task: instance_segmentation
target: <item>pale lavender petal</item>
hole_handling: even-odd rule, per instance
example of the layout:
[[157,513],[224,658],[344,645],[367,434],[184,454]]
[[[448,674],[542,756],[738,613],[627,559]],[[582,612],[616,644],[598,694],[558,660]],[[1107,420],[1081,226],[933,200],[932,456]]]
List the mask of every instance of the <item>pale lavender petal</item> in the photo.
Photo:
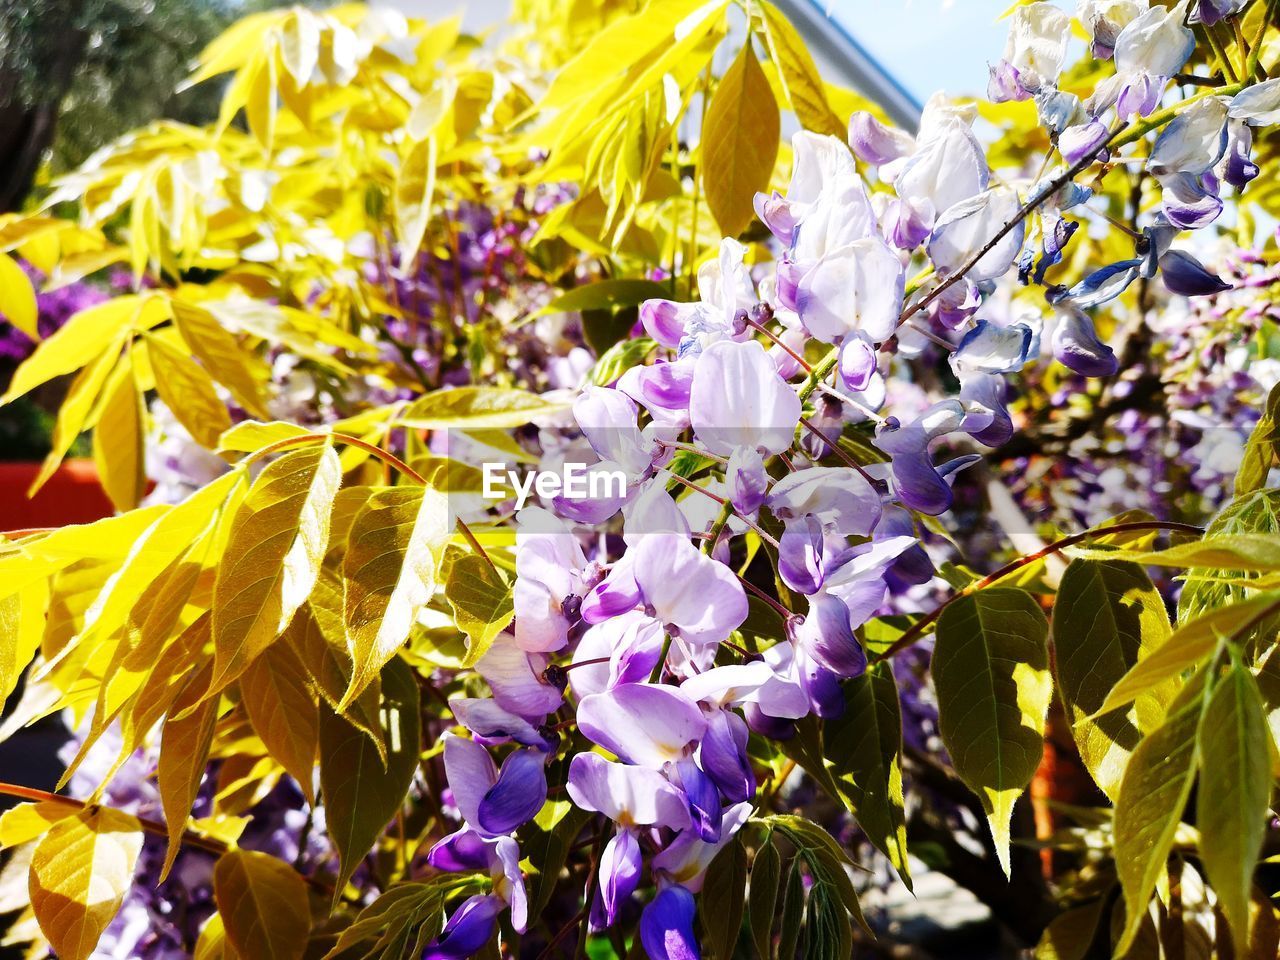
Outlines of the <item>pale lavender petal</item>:
[[686,324],[699,312],[700,308],[697,304],[675,302],[667,300],[649,300],[642,304],[639,311],[640,320],[649,336],[663,346],[673,349],[677,348],[683,338]]
[[654,534],[646,537],[631,550],[634,555],[634,575],[647,608],[670,629],[677,630],[682,638],[695,645],[717,643],[723,640],[745,620],[748,610],[745,591],[731,570],[723,564],[703,554],[682,536]]
[[1111,348],[1099,340],[1091,318],[1082,311],[1074,309],[1061,310],[1053,338],[1053,352],[1056,359],[1072,370],[1086,377],[1102,377],[1114,375],[1118,369],[1118,360]]
[[491,698],[460,698],[449,700],[449,706],[457,720],[471,732],[480,741],[492,744],[513,740],[527,746],[549,748],[546,739],[536,726],[524,718],[507,710]]
[[627,829],[620,829],[610,840],[601,854],[599,871],[601,900],[604,914],[602,928],[610,926],[616,921],[620,908],[634,893],[639,883],[642,869],[641,850],[633,832]]
[[768,477],[761,454],[757,451],[743,447],[735,450],[729,459],[725,472],[729,498],[739,513],[750,516],[764,503],[768,490]]
[[737,342],[725,340],[712,344],[698,357],[690,397],[690,419],[695,433],[711,452],[727,456],[742,446],[777,453],[791,446],[801,410],[800,401],[794,390],[783,380],[763,347],[756,341]]
[[494,845],[494,861],[491,865],[491,876],[494,886],[494,892],[502,896],[510,904],[512,928],[519,933],[524,933],[527,927],[528,913],[528,899],[524,879],[519,867],[520,857],[519,847],[514,838],[506,836],[498,837]]
[[563,698],[562,690],[542,680],[542,673],[546,665],[546,658],[528,654],[513,644],[500,638],[476,664],[476,670],[488,683],[498,704],[507,710],[531,721],[541,722],[544,717],[558,708]]
[[687,755],[690,746],[701,738],[706,728],[706,720],[698,706],[675,687],[643,683],[618,685],[605,692],[584,698],[578,707],[578,723],[580,732],[627,763],[656,768]]
[[733,805],[724,811],[720,838],[717,842],[708,843],[699,839],[693,831],[684,831],[668,847],[653,858],[652,867],[655,875],[663,876],[695,892],[701,889],[707,868],[715,857],[733,838],[752,814],[752,805],[749,801]]
[[914,149],[914,139],[904,131],[884,125],[869,111],[855,111],[849,120],[848,142],[855,155],[864,162],[877,166],[907,155]]
[[443,753],[446,778],[453,793],[455,802],[465,822],[473,828],[479,827],[478,809],[485,794],[498,779],[498,771],[487,749],[469,739],[446,732],[443,739],[444,746]]
[[823,555],[824,539],[821,525],[812,514],[799,518],[787,520],[779,541],[778,572],[784,583],[791,589],[806,595],[814,593],[821,587],[823,580]]
[[581,809],[603,813],[611,820],[630,825],[647,826],[651,825],[680,830],[689,825],[688,812],[682,795],[664,776],[655,769],[612,762],[595,753],[578,753],[571,762],[566,789],[571,800]]

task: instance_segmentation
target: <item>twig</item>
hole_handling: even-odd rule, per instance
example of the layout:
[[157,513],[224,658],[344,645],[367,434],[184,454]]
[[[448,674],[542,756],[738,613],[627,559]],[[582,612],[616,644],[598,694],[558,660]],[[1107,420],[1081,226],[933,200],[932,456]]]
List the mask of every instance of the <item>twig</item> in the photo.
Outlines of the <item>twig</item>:
[[938,619],[948,606],[965,597],[975,593],[1028,565],[1091,538],[1118,533],[1148,530],[1166,530],[1200,535],[1204,532],[1202,528],[1174,521],[1135,521],[1087,530],[1056,541],[1035,552],[1018,558],[970,585],[954,593],[933,610],[914,623],[902,636],[883,652],[869,657],[875,663],[889,658],[918,641]]

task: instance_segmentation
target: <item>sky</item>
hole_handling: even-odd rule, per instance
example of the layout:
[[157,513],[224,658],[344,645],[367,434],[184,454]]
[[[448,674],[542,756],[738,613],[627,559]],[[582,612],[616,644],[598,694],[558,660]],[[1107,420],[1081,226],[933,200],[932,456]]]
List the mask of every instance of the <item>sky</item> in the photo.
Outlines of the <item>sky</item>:
[[922,102],[936,90],[944,89],[953,94],[977,94],[986,90],[988,60],[994,62],[1002,54],[1008,23],[996,21],[1011,3],[1007,0],[830,0],[829,13],[911,93]]

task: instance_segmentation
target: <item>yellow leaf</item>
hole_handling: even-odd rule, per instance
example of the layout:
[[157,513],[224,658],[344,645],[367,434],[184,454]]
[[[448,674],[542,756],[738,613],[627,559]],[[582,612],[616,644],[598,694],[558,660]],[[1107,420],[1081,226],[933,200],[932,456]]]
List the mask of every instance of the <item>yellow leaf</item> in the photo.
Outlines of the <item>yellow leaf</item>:
[[192,954],[192,960],[230,960],[231,955],[229,945],[226,940],[225,929],[220,914],[214,913],[201,929]]
[[89,425],[95,407],[104,393],[104,388],[116,364],[122,345],[122,340],[116,340],[75,377],[59,409],[51,441],[51,448],[28,492],[28,496],[33,496],[55,472],[76,439]]
[[485,387],[464,387],[430,393],[411,404],[396,421],[398,425],[415,429],[504,429],[522,426],[538,418],[561,412],[571,404],[565,400],[547,398],[520,390]]
[[49,588],[46,580],[37,580],[0,600],[0,704],[8,699],[16,687],[21,675],[38,651],[45,626],[45,616],[49,603]]
[[767,190],[777,154],[780,126],[778,108],[767,80],[749,44],[744,44],[740,54],[721,79],[711,98],[701,139],[703,161],[700,167],[705,197],[714,217],[726,235],[736,237],[749,225],[754,216],[753,203],[756,192]]
[[216,692],[239,677],[257,655],[282,633],[313,588],[328,540],[330,509],[342,478],[340,460],[331,445],[327,444],[286,453],[268,465],[256,479],[233,519],[225,555],[215,583],[212,626],[215,649],[215,669],[211,692]]
[[15,372],[9,388],[0,400],[2,405],[57,377],[74,372],[101,355],[122,332],[129,329],[146,330],[168,319],[169,311],[164,299],[151,295],[128,295],[87,308],[72,316],[63,327],[40,343],[34,352]]
[[243,421],[230,428],[219,438],[215,451],[220,454],[225,453],[254,453],[280,441],[307,435],[309,431],[302,427],[289,423],[278,421],[263,422],[257,421]]
[[117,366],[104,392],[104,399],[93,434],[93,450],[102,485],[117,510],[124,512],[137,506],[144,492],[146,480],[144,469],[144,439],[142,399],[136,385],[131,354],[127,352]]
[[246,671],[240,681],[241,699],[254,730],[272,755],[298,783],[309,803],[313,803],[312,784],[318,739],[318,721],[315,701],[308,687],[306,669],[290,645],[281,643],[270,646]]
[[468,553],[457,557],[449,570],[446,595],[459,629],[466,633],[469,641],[463,668],[473,667],[488,650],[496,638],[514,619],[513,592],[514,585],[478,555]]
[[277,108],[277,73],[274,38],[262,53],[250,83],[245,108],[246,119],[251,132],[268,153],[272,150],[276,134]]
[[280,29],[280,60],[299,88],[306,87],[318,62],[321,33],[319,20],[314,14],[300,7],[293,7]]
[[55,824],[38,844],[32,855],[29,889],[32,907],[41,929],[60,960],[88,960],[104,930],[118,912],[125,893],[131,882],[143,839],[138,819],[108,808],[94,808]]
[[418,614],[436,590],[438,566],[450,532],[448,498],[434,489],[415,486],[401,486],[376,491],[354,519],[343,564],[345,630],[354,668],[350,685],[339,706],[340,712],[356,698],[403,645]]
[[157,391],[163,401],[196,441],[210,450],[215,447],[221,434],[232,426],[227,408],[217,394],[210,375],[190,358],[159,338],[147,336],[147,346]]
[[763,18],[768,49],[771,57],[778,69],[791,108],[806,129],[844,139],[848,134],[845,125],[836,115],[829,104],[821,78],[803,40],[783,12],[767,0],[762,0]]
[[9,256],[0,256],[0,314],[13,326],[24,333],[33,340],[41,340],[38,328],[38,307],[34,289],[29,278],[19,265]]
[[413,143],[398,172],[395,187],[395,213],[397,237],[400,245],[400,262],[408,265],[415,261],[431,216],[431,204],[435,186],[437,155],[437,143],[433,136],[424,140]]
[[[157,782],[168,831],[168,848],[160,879],[167,875],[178,852],[188,816],[196,798],[204,774],[218,711],[217,697],[201,701],[186,717],[177,717],[178,712],[200,696],[201,678],[197,673],[182,693],[162,728],[160,753],[157,768]],[[203,618],[206,631],[208,618]]]
[[227,938],[241,957],[277,960],[301,960],[312,928],[306,884],[298,873],[280,860],[265,853],[234,849],[220,857],[214,872],[214,896]]
[[49,831],[53,825],[69,817],[75,816],[82,809],[78,804],[55,801],[41,801],[34,803],[21,803],[0,815],[0,847],[11,848],[37,839]]
[[255,354],[241,346],[230,332],[222,326],[212,313],[200,307],[174,300],[171,304],[175,325],[193,354],[203,365],[213,378],[224,385],[244,408],[255,416],[263,418],[268,416],[262,396],[262,383],[267,380],[269,373],[265,365]]

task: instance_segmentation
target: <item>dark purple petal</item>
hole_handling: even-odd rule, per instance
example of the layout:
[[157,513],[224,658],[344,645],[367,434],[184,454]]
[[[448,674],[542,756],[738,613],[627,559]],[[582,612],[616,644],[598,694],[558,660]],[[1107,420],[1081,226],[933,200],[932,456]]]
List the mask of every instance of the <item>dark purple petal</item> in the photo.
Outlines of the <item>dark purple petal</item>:
[[757,703],[749,702],[744,705],[744,715],[749,728],[757,734],[772,740],[786,740],[792,738],[795,734],[795,719],[774,717],[763,712]]
[[803,594],[812,594],[820,588],[823,576],[823,536],[821,526],[810,514],[800,518],[786,521],[779,543],[779,574],[784,583],[791,589]]
[[1089,309],[1105,304],[1119,297],[1138,276],[1143,262],[1139,257],[1118,262],[1096,270],[1068,290],[1063,298],[1081,309]]
[[1161,257],[1159,263],[1163,282],[1171,292],[1184,296],[1196,296],[1211,295],[1232,289],[1231,285],[1206,269],[1196,258],[1185,252],[1177,250],[1170,250]]
[[763,459],[758,451],[746,448],[737,448],[730,457],[726,469],[726,481],[730,499],[734,506],[741,514],[748,515],[754,514],[763,503],[768,492],[768,476],[764,466]]
[[1099,120],[1094,118],[1085,123],[1066,128],[1059,137],[1058,146],[1064,160],[1068,165],[1073,166],[1084,158],[1096,156],[1106,143],[1110,135],[1107,126]]
[[464,828],[439,840],[427,854],[427,863],[435,869],[448,872],[455,872],[484,869],[489,866],[488,842],[472,829]]
[[1191,230],[1199,229],[1212,223],[1222,213],[1223,203],[1214,191],[1206,189],[1207,177],[1202,178],[1189,174],[1174,174],[1161,179],[1163,209],[1171,224],[1182,229]]
[[521,749],[511,753],[502,764],[497,781],[485,794],[480,802],[478,811],[479,827],[493,834],[507,834],[532,819],[545,803],[547,792],[544,756],[540,751]]
[[845,703],[839,677],[833,672],[827,669],[798,649],[796,653],[796,665],[801,685],[809,700],[812,712],[822,719],[834,719],[844,713]]
[[1243,121],[1231,119],[1228,123],[1228,143],[1222,170],[1222,179],[1239,191],[1243,191],[1247,184],[1258,176],[1260,168],[1251,160],[1252,134],[1251,128]]
[[495,931],[497,918],[505,905],[501,897],[490,894],[473,896],[464,902],[452,915],[446,923],[440,935],[427,946],[422,955],[422,960],[465,960],[477,953],[488,943]]
[[1086,377],[1101,377],[1114,375],[1118,369],[1118,360],[1111,348],[1098,339],[1092,319],[1081,310],[1068,309],[1062,312],[1053,336],[1053,352],[1056,359],[1072,370]]
[[693,831],[705,842],[714,843],[720,839],[722,818],[721,797],[713,780],[690,759],[677,761],[673,769],[673,779],[684,796],[687,804]]
[[1136,75],[1123,86],[1116,103],[1117,114],[1122,118],[1126,118],[1133,114],[1145,117],[1157,106],[1168,78],[1152,76],[1144,72]]
[[662,890],[644,909],[640,923],[640,937],[649,960],[701,960],[701,952],[694,930],[696,906],[693,894],[680,885],[671,885]]
[[[824,593],[810,597],[809,610],[804,623],[797,632],[797,642],[808,656],[827,669],[844,678],[859,676],[866,671],[867,658],[850,625],[850,611],[841,599]],[[884,584],[878,583],[879,595],[883,600]]]
[[698,758],[702,768],[728,802],[735,803],[747,800],[755,795],[756,782],[747,752],[749,729],[743,718],[728,710],[718,710],[710,715],[707,731],[701,743]]
[[634,609],[641,601],[640,589],[635,580],[631,565],[624,563],[615,566],[607,578],[596,586],[583,601],[580,612],[583,621],[590,624],[597,624]]

